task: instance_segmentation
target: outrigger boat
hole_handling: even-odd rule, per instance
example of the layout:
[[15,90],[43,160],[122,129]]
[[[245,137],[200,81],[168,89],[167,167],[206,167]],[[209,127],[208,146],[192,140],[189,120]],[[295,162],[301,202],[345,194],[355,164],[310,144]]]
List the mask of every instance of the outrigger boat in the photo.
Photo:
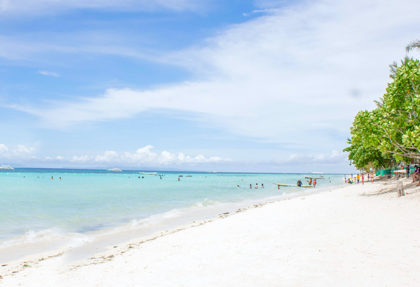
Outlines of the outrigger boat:
[[314,186],[311,185],[303,185],[299,186],[296,184],[287,184],[275,183],[273,184],[277,185],[278,189],[280,189],[280,187],[294,187],[309,188]]
[[316,180],[320,179],[324,179],[324,177],[323,176],[319,177],[315,177],[307,176],[304,178],[309,179],[316,179]]

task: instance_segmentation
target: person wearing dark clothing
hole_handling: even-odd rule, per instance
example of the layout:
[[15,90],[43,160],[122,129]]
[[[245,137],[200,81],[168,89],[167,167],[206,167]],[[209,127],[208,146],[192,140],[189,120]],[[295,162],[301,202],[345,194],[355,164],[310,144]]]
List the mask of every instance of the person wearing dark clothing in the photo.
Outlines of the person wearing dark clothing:
[[302,181],[299,179],[297,182],[297,186],[300,187],[302,186]]
[[416,165],[415,164],[415,169],[413,175],[413,182],[414,182],[418,180],[419,180],[419,184],[417,185],[420,185],[420,167]]

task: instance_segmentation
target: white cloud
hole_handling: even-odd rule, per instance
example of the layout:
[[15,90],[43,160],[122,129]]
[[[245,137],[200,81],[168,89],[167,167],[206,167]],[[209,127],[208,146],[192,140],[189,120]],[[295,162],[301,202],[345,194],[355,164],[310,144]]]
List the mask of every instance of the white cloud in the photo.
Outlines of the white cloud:
[[0,164],[6,164],[22,166],[33,166],[37,167],[41,166],[56,167],[76,167],[107,168],[111,167],[132,168],[156,168],[169,169],[178,168],[196,170],[208,169],[208,170],[216,168],[220,170],[231,171],[283,171],[288,172],[293,171],[298,172],[316,170],[328,171],[333,172],[342,171],[342,167],[337,170],[337,164],[345,161],[346,155],[338,150],[333,150],[327,153],[295,153],[283,158],[273,159],[262,159],[257,161],[239,160],[234,160],[217,156],[206,156],[202,154],[190,155],[180,152],[156,151],[152,145],[147,145],[132,152],[120,152],[109,150],[102,153],[85,154],[69,156],[55,155],[42,155],[36,148],[25,145],[7,146],[4,144],[0,144]]
[[276,161],[279,164],[288,164],[292,163],[297,164],[337,164],[337,162],[342,162],[346,160],[347,155],[344,153],[337,150],[333,150],[329,153],[325,153],[305,154],[297,154],[295,153],[284,159]]
[[94,160],[97,162],[112,162],[118,159],[118,155],[117,152],[113,151],[105,151],[105,153],[101,155],[97,155]]
[[49,71],[38,71],[38,74],[45,76],[55,77],[59,77],[61,76],[57,73]]
[[142,10],[151,11],[158,9],[165,9],[177,11],[188,10],[195,10],[199,7],[195,1],[187,0],[105,0],[91,0],[87,1],[81,0],[0,0],[0,14],[5,14],[38,13],[50,13],[57,10],[80,9],[106,9],[134,11]]
[[82,155],[80,156],[74,156],[69,160],[72,162],[87,162],[92,159],[88,156],[86,155]]
[[213,156],[208,157],[201,154],[197,155],[186,155],[181,152],[177,153],[173,153],[165,150],[160,152],[154,151],[154,147],[150,145],[142,147],[133,152],[118,152],[110,150],[100,153],[68,156],[56,155],[42,155],[33,147],[21,144],[10,147],[4,144],[0,144],[0,164],[2,160],[11,163],[27,164],[35,163],[38,165],[43,162],[58,163],[69,165],[75,164],[82,166],[89,166],[96,167],[116,165],[124,167],[141,167],[145,166],[154,167],[172,167],[180,165],[185,166],[198,165],[212,163],[217,163],[230,162],[230,159]]
[[134,154],[128,152],[124,153],[124,157],[134,161],[147,162],[153,161],[157,156],[157,154],[156,153],[152,151],[153,147],[152,145],[147,145],[143,147],[138,149],[137,150]]
[[60,156],[48,156],[44,157],[44,160],[49,161],[63,161],[65,158],[64,157],[59,155]]
[[255,5],[260,8],[264,9],[277,8],[282,6],[286,6],[288,3],[288,1],[286,0],[254,0]]
[[[345,145],[344,139],[355,113],[360,109],[372,107],[374,102],[384,91],[388,77],[388,65],[404,56],[404,46],[418,37],[419,26],[418,15],[420,5],[419,1],[338,1],[307,2],[295,7],[265,10],[271,13],[229,28],[193,47],[159,57],[162,62],[183,67],[193,72],[196,79],[149,90],[109,89],[97,97],[87,98],[40,107],[14,107],[37,116],[50,127],[58,128],[98,121],[108,121],[134,117],[142,112],[157,110],[175,110],[195,115],[193,119],[202,121],[237,134],[255,137],[270,143],[285,142],[301,153],[285,159],[286,163],[330,163],[345,162],[345,156],[333,157],[327,151]],[[139,165],[157,163],[163,166],[185,163],[224,162],[222,158],[154,151],[152,146],[146,146],[134,152],[120,152],[110,151],[97,155],[81,155],[63,159],[74,163],[119,164]],[[143,56],[128,47],[122,50],[106,47],[99,53],[113,53],[136,58]],[[37,48],[72,53],[70,48],[45,45]],[[84,52],[99,52],[93,49]],[[302,153],[299,149],[310,150]]]
[[35,150],[35,148],[33,147],[28,147],[24,145],[20,144],[19,144],[14,151],[15,153],[24,155],[26,154],[30,154],[34,152]]
[[[262,138],[267,140],[313,146],[320,149],[332,142],[330,137],[339,137],[338,141],[342,142],[354,115],[359,109],[373,107],[373,101],[384,93],[388,75],[388,64],[404,56],[404,46],[416,37],[419,27],[418,14],[420,1],[338,1],[326,0],[306,3],[297,6],[285,8],[242,24],[235,25],[197,46],[162,57],[162,61],[184,67],[193,71],[199,80],[189,81],[150,90],[108,89],[102,96],[82,99],[72,102],[63,102],[55,106],[38,108],[20,106],[15,108],[38,116],[50,126],[61,127],[88,122],[112,120],[134,117],[141,112],[153,110],[175,110],[193,114],[200,120],[237,134]],[[144,155],[134,155],[138,157],[149,155],[147,149]]]
[[231,161],[228,159],[224,159],[220,157],[207,157],[203,155],[190,156],[183,153],[172,153],[168,151],[155,152],[153,146],[148,145],[138,149],[134,152],[126,152],[106,151],[102,154],[92,155],[84,155],[74,156],[68,161],[82,163],[97,164],[101,165],[106,164],[110,164],[128,166],[140,166],[145,165],[159,167],[157,166],[162,166],[190,164],[217,163]]
[[8,147],[4,144],[0,144],[0,154],[2,154],[8,152]]
[[[86,54],[99,55],[117,56],[130,58],[138,60],[159,61],[160,55],[151,51],[143,51],[144,49],[137,47],[130,47],[124,37],[119,34],[94,30],[95,31],[79,31],[76,33],[62,31],[50,33],[43,39],[38,40],[28,39],[19,34],[13,35],[0,35],[0,57],[9,60],[17,60],[32,61],[43,56],[48,57],[51,53],[64,54],[66,58],[69,54],[78,55]],[[61,76],[57,73],[46,71],[40,71],[37,73],[47,76]]]
[[35,147],[19,144],[15,146],[8,146],[4,144],[0,144],[0,159],[4,159],[8,160],[19,159],[29,158],[33,157],[34,153],[35,153],[36,149]]

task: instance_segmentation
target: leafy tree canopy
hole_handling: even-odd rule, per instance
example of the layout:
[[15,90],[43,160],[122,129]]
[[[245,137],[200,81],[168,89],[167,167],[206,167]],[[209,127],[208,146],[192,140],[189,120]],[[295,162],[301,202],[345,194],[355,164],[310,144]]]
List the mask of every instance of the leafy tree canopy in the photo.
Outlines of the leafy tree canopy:
[[351,128],[351,137],[348,141],[349,146],[343,150],[349,153],[349,159],[358,169],[365,169],[369,167],[381,168],[394,166],[398,162],[420,161],[420,63],[418,59],[405,58],[398,67],[395,63],[391,67],[391,81],[388,85],[386,92],[383,96],[377,103],[377,108],[372,111],[362,111],[357,114]]

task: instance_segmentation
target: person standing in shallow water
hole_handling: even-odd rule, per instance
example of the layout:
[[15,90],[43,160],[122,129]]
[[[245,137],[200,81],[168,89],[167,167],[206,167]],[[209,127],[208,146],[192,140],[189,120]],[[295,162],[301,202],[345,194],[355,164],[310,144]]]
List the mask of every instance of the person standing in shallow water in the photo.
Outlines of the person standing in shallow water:
[[313,182],[313,187],[315,188],[317,183],[316,179],[314,179]]
[[297,182],[297,186],[300,187],[302,186],[302,181],[299,179]]

